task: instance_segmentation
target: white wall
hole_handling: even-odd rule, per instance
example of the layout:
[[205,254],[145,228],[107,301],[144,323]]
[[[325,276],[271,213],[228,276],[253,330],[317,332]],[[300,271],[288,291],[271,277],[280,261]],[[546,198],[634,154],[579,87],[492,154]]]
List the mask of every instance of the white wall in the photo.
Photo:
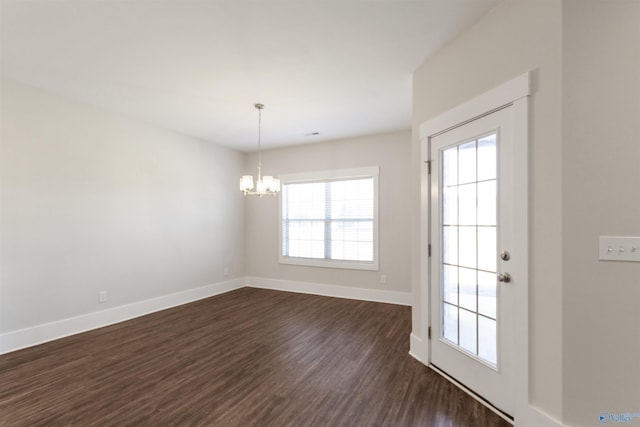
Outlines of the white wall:
[[[491,11],[467,31],[427,61],[414,73],[413,106],[413,150],[414,182],[419,183],[420,158],[419,125],[425,121],[456,106],[529,70],[534,70],[534,93],[531,98],[530,179],[530,385],[531,403],[556,419],[562,416],[562,253],[561,115],[561,1],[536,1],[506,0]],[[414,233],[413,287],[416,301],[420,300],[421,287],[418,233]],[[413,307],[413,333],[425,340],[424,331],[427,320],[423,318],[419,307]],[[419,230],[420,196],[416,187],[413,199],[413,228]]]
[[[408,186],[410,181],[411,147],[411,136],[409,131],[399,132],[269,150],[263,152],[263,173],[274,175],[380,165],[379,184],[379,261],[380,271],[369,271],[312,267],[279,264],[278,257],[278,208],[279,198],[262,198],[248,197],[246,201],[246,235],[247,275],[256,277],[408,293],[411,292],[410,261],[410,193]],[[256,175],[257,153],[247,157],[245,172]],[[380,284],[380,274],[387,274],[387,284]]]
[[[567,0],[563,8],[563,149],[562,154],[563,230],[563,252],[564,422],[575,426],[601,425],[598,419],[600,412],[623,413],[640,413],[640,263],[598,262],[598,235],[625,235],[640,236],[640,41],[640,1],[626,1]],[[631,425],[640,424],[640,418],[635,418]]]
[[[119,116],[14,82],[3,80],[1,88],[1,160],[0,333],[14,331],[143,300],[208,285],[244,275],[243,199],[237,188],[237,179],[243,173],[244,156],[240,153]],[[99,290],[108,290],[108,303],[98,304]],[[224,266],[229,266],[229,276],[223,276]]]

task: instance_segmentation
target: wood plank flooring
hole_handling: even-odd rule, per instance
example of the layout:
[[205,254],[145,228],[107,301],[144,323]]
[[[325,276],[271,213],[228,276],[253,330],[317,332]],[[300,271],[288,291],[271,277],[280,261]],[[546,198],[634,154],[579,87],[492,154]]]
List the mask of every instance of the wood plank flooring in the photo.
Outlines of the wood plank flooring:
[[408,355],[411,318],[409,307],[248,288],[235,291],[53,342],[0,356],[0,426],[275,426],[510,426],[506,422],[435,373]]

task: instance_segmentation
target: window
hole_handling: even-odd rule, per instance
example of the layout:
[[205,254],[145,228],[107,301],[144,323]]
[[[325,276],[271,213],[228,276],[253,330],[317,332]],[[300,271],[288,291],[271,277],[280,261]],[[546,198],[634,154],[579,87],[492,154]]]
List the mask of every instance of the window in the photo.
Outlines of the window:
[[280,249],[280,262],[286,264],[373,270],[378,270],[378,167],[372,167],[309,173],[281,176],[282,190],[281,204]]

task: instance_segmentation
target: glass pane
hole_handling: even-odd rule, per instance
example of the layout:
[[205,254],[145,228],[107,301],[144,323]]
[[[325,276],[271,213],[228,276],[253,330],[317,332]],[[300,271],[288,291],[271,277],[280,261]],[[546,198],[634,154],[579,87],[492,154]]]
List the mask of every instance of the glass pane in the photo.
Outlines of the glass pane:
[[496,214],[496,180],[483,182],[477,184],[477,189],[478,193],[477,202],[478,209],[477,218],[478,225],[497,225]]
[[476,143],[475,140],[468,143],[463,144],[458,147],[458,183],[461,184],[475,182],[476,180]]
[[337,222],[332,222],[332,227],[334,223],[342,225],[343,233],[343,240],[348,241],[354,242],[358,240],[358,228],[356,223],[352,222]]
[[496,178],[496,134],[492,134],[478,140],[478,175],[477,180],[482,181]]
[[497,254],[496,251],[496,227],[478,227],[478,269],[494,272],[496,271]]
[[371,242],[359,242],[358,245],[358,256],[357,260],[360,261],[372,261],[373,259],[373,243]]
[[332,242],[331,251],[330,255],[331,259],[342,260],[357,260],[358,250],[358,244],[354,242],[349,242],[339,241],[337,242]]
[[457,305],[458,303],[458,267],[447,265],[443,265],[443,294],[442,299],[447,302]]
[[476,268],[476,227],[459,227],[459,265],[465,267]]
[[497,349],[496,322],[497,321],[480,316],[478,318],[478,329],[479,337],[478,354],[481,358],[495,366],[497,365]]
[[483,315],[495,319],[496,317],[497,298],[496,291],[496,274],[494,273],[478,272],[478,312]]
[[319,221],[315,221],[311,223],[311,240],[318,241],[324,241],[324,223]]
[[312,241],[311,244],[311,252],[310,256],[313,258],[323,258],[324,256],[324,242],[322,241]]
[[459,204],[458,219],[461,225],[476,225],[476,183],[472,184],[462,185],[458,187]]
[[459,346],[472,353],[477,355],[477,334],[476,323],[477,315],[464,309],[459,309],[459,322],[460,320],[459,337],[460,341]]
[[369,178],[344,181],[336,181],[328,183],[331,200],[331,218],[337,219],[373,218],[373,179]]
[[459,306],[472,311],[477,311],[476,298],[476,270],[465,268],[459,268]]
[[458,225],[458,187],[447,187],[443,189],[443,225]]
[[285,190],[287,195],[286,199],[287,203],[285,210],[289,218],[294,219],[317,219],[324,218],[325,214],[325,183],[302,183],[300,184],[290,184],[286,185]]
[[443,337],[447,339],[453,343],[457,345],[458,343],[458,308],[446,303],[442,303],[443,311]]
[[291,239],[298,240],[304,238],[311,237],[312,223],[309,221],[291,221],[289,227],[289,235]]
[[332,245],[336,242],[345,240],[345,222],[333,221],[331,224],[331,229]]
[[288,256],[311,258],[324,258],[324,221],[312,221],[300,220],[298,221],[289,221],[288,236],[289,236],[288,249]]
[[344,249],[344,258],[341,259],[346,259],[357,260],[358,258],[358,243],[356,242],[345,241],[343,245]]
[[355,181],[357,194],[358,194],[360,199],[365,200],[373,200],[374,190],[374,178],[366,178]]
[[458,264],[458,228],[453,226],[443,226],[443,262],[449,264]]
[[333,259],[342,260],[346,259],[345,250],[343,241],[332,241],[331,244],[331,258]]
[[304,257],[311,257],[312,251],[312,242],[307,240],[302,240],[298,241],[299,254],[295,256]]
[[361,242],[373,242],[373,221],[362,221],[357,223],[358,225],[357,230],[358,228],[358,240]]
[[331,252],[330,257],[333,259],[344,260],[373,261],[373,221],[331,221]]
[[442,156],[443,158],[442,166],[443,186],[457,185],[458,181],[457,176],[457,168],[458,160],[457,156],[458,148],[454,147],[444,151]]

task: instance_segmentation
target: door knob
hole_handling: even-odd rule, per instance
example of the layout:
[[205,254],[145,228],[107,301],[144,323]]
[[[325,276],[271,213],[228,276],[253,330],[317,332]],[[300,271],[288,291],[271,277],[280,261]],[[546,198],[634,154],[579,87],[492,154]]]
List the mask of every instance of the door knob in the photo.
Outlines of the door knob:
[[509,273],[505,272],[498,275],[497,278],[499,282],[509,283],[511,281],[511,277]]

